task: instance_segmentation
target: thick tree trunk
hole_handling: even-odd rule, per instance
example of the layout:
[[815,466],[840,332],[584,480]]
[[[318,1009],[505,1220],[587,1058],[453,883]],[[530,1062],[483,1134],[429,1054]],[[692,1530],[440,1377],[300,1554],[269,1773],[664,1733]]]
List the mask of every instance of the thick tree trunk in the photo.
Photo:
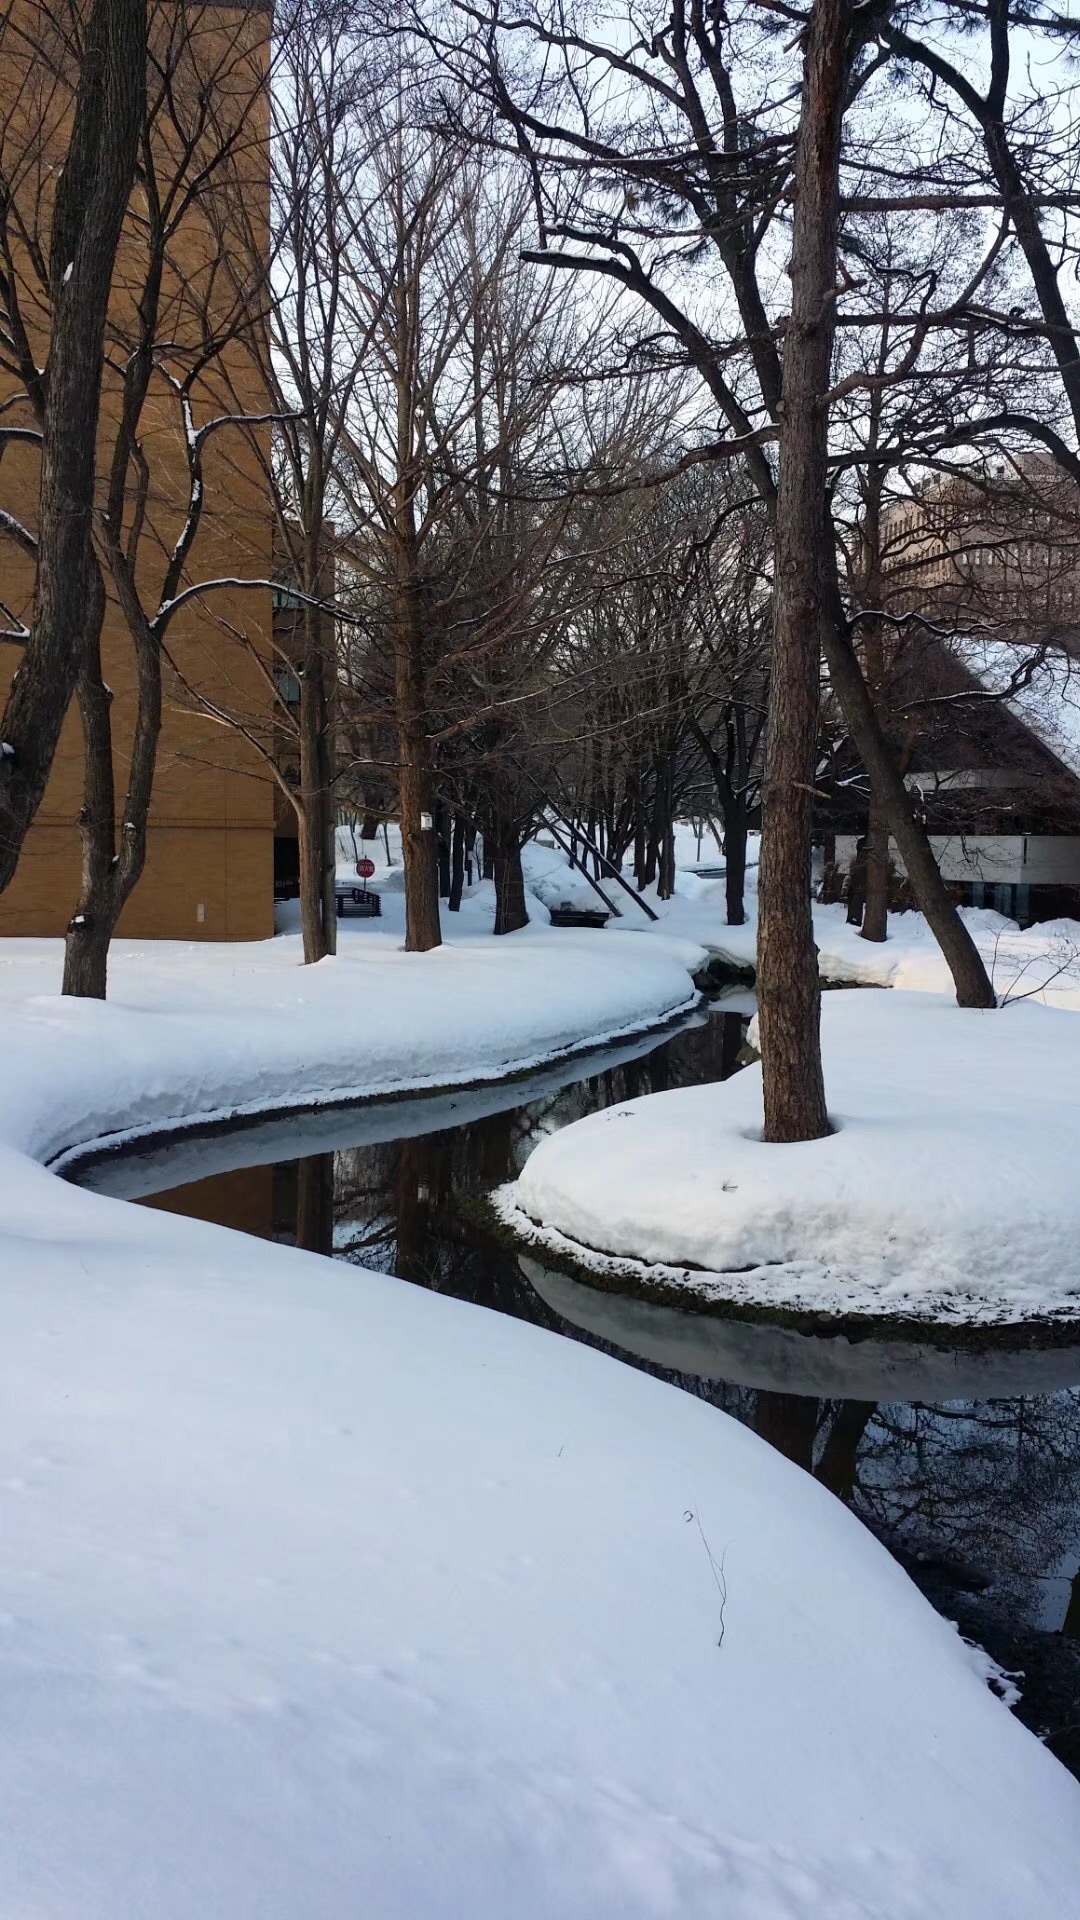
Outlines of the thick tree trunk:
[[834,329],[840,140],[850,55],[851,0],[814,0],[805,35],[802,102],[796,148],[791,280],[792,306],[785,333],[776,540],[773,639],[760,882],[757,981],[766,1142],[796,1142],[816,1139],[829,1132],[820,1051],[820,990],[811,913],[810,870],[813,787],[818,736],[819,683],[825,588],[823,556],[830,533],[826,503],[828,414],[823,398],[828,388]]
[[729,926],[742,926],[745,922],[745,888],[748,832],[746,808],[741,799],[726,810],[724,836],[726,917]]
[[318,817],[312,819],[312,810],[302,805],[298,815],[299,894],[304,961],[309,965],[325,957],[328,951],[324,935],[322,888],[323,856],[321,822]]
[[494,873],[496,904],[494,931],[495,935],[504,935],[528,926],[520,843],[515,827],[498,825],[496,829]]
[[145,116],[147,0],[96,0],[88,20],[69,151],[58,180],[49,267],[52,305],[52,328],[40,416],[42,433],[36,584],[30,634],[0,725],[0,891],[11,881],[27,829],[42,799],[61,728],[81,666],[83,637],[92,565],[92,518],[105,325],[118,240],[133,181],[139,139]]
[[441,944],[436,842],[431,811],[431,789],[420,746],[414,740],[411,750],[403,739],[403,762],[400,774],[401,819],[406,917],[406,951],[427,952]]
[[109,945],[125,905],[140,880],[145,866],[151,800],[161,724],[162,701],[160,648],[142,613],[127,567],[116,562],[114,578],[135,646],[137,702],[120,836],[116,831],[111,694],[102,677],[100,641],[106,594],[99,564],[93,557],[90,572],[78,696],[84,735],[84,800],[78,817],[83,844],[82,878],[79,901],[67,931],[63,991],[74,996],[105,998]]

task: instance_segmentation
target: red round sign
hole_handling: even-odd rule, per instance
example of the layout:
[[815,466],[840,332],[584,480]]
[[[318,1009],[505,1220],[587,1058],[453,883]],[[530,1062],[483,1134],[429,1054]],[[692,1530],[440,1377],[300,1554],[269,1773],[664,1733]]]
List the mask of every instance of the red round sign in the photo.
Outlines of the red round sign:
[[376,871],[374,862],[369,858],[364,857],[356,862],[356,871],[359,877],[363,879],[368,879],[372,877]]

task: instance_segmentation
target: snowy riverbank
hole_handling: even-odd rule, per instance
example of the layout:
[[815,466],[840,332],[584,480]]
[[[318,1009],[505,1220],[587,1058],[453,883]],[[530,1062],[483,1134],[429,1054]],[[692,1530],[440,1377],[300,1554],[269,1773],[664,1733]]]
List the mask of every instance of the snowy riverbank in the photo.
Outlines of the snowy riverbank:
[[155,1130],[173,1122],[497,1079],[656,1025],[691,1009],[698,998],[685,965],[699,950],[637,941],[617,966],[597,934],[525,932],[501,941],[468,931],[430,955],[406,955],[396,934],[345,922],[338,957],[304,968],[298,935],[244,945],[115,942],[110,968],[110,1000],[101,1004],[59,998],[60,942],[12,939],[0,942],[0,1017],[5,1020],[4,1073],[0,1086],[0,1142],[24,1126],[29,1103],[34,1113],[33,1138],[19,1137],[44,1159],[80,1142]]
[[1080,1019],[1031,1001],[987,1013],[961,1011],[941,995],[839,991],[823,998],[823,1048],[827,1096],[835,1130],[829,1138],[798,1147],[762,1144],[761,1071],[754,1067],[726,1082],[654,1095],[592,1115],[540,1144],[517,1182],[498,1197],[503,1220],[538,1250],[594,1271],[600,1279],[695,1302],[720,1300],[812,1314],[991,1323],[1080,1316],[1080,1195],[1074,1173],[1080,1150]]
[[828,1493],[723,1414],[582,1347],[394,1280],[69,1187],[38,1163],[60,1145],[199,1109],[313,1099],[345,1085],[438,1082],[527,1058],[576,1019],[624,1026],[688,997],[687,975],[659,951],[612,969],[605,935],[453,950],[413,962],[374,950],[305,973],[284,941],[266,949],[118,950],[111,1007],[71,1006],[44,993],[56,955],[2,950],[5,1071],[0,1099],[0,1268],[3,1274],[0,1684],[6,1734],[0,1754],[0,1911],[48,1920],[342,1920],[459,1920],[464,1914],[535,1920],[984,1920],[1067,1920],[1080,1871],[1077,1785],[988,1691],[970,1654],[872,1538]]
[[[675,896],[663,902],[651,886],[644,895],[657,918],[652,921],[610,877],[601,884],[619,913],[607,924],[608,935],[644,934],[696,968],[689,951],[694,947],[750,978],[756,965],[758,841],[752,838],[745,902],[747,919],[742,927],[728,927],[724,877],[705,877],[684,866],[677,870]],[[868,943],[847,920],[844,905],[816,903],[813,912],[821,978],[829,984],[891,987],[920,992],[952,993],[952,982],[940,949],[922,914],[913,911],[889,914],[886,942]],[[1047,1004],[1080,1010],[1080,922],[1066,920],[1038,923],[1026,929],[988,908],[960,909],[1001,999],[1036,998]],[[550,907],[565,906],[594,910],[602,904],[584,876],[556,849],[531,842],[523,854],[529,911],[538,929],[547,924]],[[401,867],[386,860],[382,841],[363,843],[378,868],[373,884],[383,895],[383,920],[369,924],[373,934],[403,934],[404,914]],[[465,895],[461,915],[443,914],[444,933],[463,926],[476,933],[489,932],[495,915],[492,884],[483,882]],[[679,833],[680,857],[693,858],[697,848],[694,834]],[[354,863],[343,858],[338,877],[355,881]],[[296,923],[296,908],[282,911],[282,925]]]
[[[913,911],[888,915],[888,940],[882,944],[865,941],[856,927],[848,925],[844,905],[816,903],[813,915],[821,979],[832,985],[867,985],[935,993],[950,993],[953,985],[941,951],[923,916]],[[1046,1004],[1080,1010],[1080,922],[1067,920],[1039,923],[1024,930],[992,909],[961,909],[999,998],[1036,997]],[[726,926],[723,880],[704,880],[691,873],[679,873],[675,897],[668,903],[649,898],[660,918],[653,924],[627,901],[623,917],[611,928],[646,932],[669,940],[672,936],[699,943],[734,968],[752,975],[756,962],[756,891],[747,890],[747,922],[741,927]]]

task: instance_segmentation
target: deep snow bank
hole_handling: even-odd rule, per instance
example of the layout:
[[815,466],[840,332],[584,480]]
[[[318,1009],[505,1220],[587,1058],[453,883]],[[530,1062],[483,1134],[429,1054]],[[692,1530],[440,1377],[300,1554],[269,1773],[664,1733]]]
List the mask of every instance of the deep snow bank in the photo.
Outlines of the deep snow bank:
[[116,942],[108,1003],[81,1002],[58,997],[59,942],[0,941],[0,1009],[5,1020],[4,1071],[0,1084],[0,1140],[15,1139],[42,1159],[103,1136],[123,1138],[180,1120],[496,1079],[651,1026],[692,1008],[697,997],[683,960],[697,950],[640,942],[615,956],[597,934],[526,932],[501,940],[464,937],[427,955],[407,955],[388,931],[355,932],[345,923],[338,957],[304,969],[297,938],[230,946]]
[[654,1095],[589,1116],[543,1142],[498,1202],[504,1218],[535,1245],[616,1278],[620,1260],[635,1263],[631,1278],[694,1296],[831,1315],[860,1314],[968,1322],[1080,1316],[1080,1101],[1080,1020],[1031,1001],[989,1013],[963,1012],[940,996],[838,992],[823,999],[823,1047],[827,1095],[836,1130],[827,1140],[791,1147],[762,1144],[761,1071],[753,1068],[724,1083]]
[[[984,1687],[966,1650],[879,1546],[824,1490],[724,1415],[582,1347],[397,1281],[67,1187],[31,1156],[92,1126],[176,1115],[192,1099],[219,1108],[381,1076],[447,1078],[453,1034],[461,1073],[537,1050],[532,993],[516,998],[509,957],[455,956],[289,972],[279,953],[124,956],[114,1008],[7,1007],[0,1135],[0,1428],[3,1571],[0,1593],[0,1913],[43,1920],[343,1920],[463,1920],[718,1920],[1067,1920],[1080,1874],[1077,1786]],[[544,950],[552,1001],[601,1007],[585,944],[565,962]],[[657,1000],[686,983],[653,975]]]

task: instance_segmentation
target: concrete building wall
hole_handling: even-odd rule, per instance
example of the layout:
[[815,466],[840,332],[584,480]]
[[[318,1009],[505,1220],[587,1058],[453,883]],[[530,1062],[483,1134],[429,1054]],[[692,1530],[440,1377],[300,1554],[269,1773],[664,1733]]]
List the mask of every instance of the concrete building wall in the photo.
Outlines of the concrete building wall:
[[[965,885],[974,882],[1035,886],[1080,887],[1080,837],[1067,835],[1013,836],[959,835],[947,837],[931,835],[931,844],[944,880]],[[836,859],[839,866],[848,868],[855,855],[857,843],[855,836],[837,836]],[[890,859],[897,873],[907,872],[894,843],[890,843]]]

